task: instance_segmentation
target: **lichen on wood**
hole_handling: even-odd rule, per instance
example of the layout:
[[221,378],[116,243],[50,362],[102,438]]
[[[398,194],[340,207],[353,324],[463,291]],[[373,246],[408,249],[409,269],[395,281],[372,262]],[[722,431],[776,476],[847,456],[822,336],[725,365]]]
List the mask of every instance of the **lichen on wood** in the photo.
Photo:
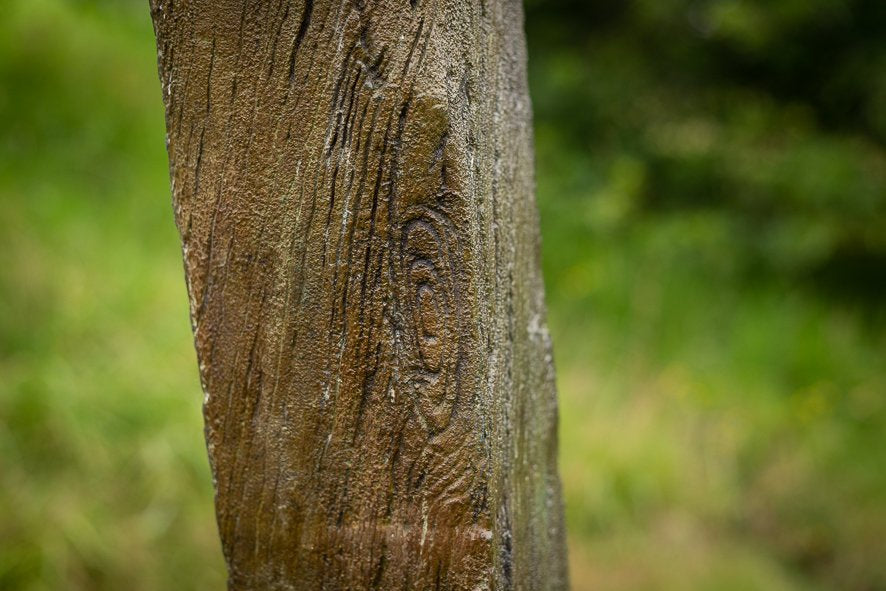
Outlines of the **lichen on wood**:
[[565,590],[565,550],[557,456],[557,406],[539,259],[538,221],[534,198],[531,111],[527,89],[521,5],[515,0],[151,0],[166,116],[175,219],[181,235],[192,322],[204,394],[205,435],[215,482],[217,519],[232,589],[494,589]]

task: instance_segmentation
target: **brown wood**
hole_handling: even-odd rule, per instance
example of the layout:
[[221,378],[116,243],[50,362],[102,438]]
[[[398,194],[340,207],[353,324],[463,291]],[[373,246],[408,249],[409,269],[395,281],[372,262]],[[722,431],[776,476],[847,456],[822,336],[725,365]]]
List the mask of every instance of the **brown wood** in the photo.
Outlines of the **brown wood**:
[[557,458],[557,408],[541,276],[521,6],[517,0],[151,0],[166,114],[175,218],[181,233],[193,328],[205,397],[206,440],[215,480],[217,517],[232,589],[566,589],[565,552]]

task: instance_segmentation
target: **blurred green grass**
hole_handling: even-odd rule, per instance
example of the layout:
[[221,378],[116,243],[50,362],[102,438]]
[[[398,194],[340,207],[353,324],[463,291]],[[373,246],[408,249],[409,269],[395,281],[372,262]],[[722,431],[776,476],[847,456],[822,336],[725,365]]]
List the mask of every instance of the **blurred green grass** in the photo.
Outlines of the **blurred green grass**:
[[[865,2],[692,3],[669,0],[616,8],[600,3],[528,2],[528,19],[546,277],[561,396],[561,447],[574,589],[886,590],[886,336],[883,304],[886,170],[886,93],[886,54],[873,33],[857,30],[860,57],[845,51],[853,79],[822,80],[819,94],[782,80],[805,62],[779,46],[825,17],[838,24],[844,11]],[[170,205],[160,94],[148,8],[140,1],[10,0],[0,28],[0,589],[219,589],[225,585],[200,417],[201,396],[191,340],[178,242]],[[705,34],[680,36],[687,25]]]

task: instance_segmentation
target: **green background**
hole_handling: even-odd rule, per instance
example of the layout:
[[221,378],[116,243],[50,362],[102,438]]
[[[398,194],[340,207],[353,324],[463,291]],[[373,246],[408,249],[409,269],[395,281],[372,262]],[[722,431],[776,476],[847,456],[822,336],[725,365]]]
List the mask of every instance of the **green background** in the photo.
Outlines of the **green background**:
[[[577,590],[886,590],[886,83],[886,3],[881,0],[529,0],[527,16],[545,271],[561,398],[561,467],[565,486],[573,586]],[[189,327],[178,239],[170,205],[159,80],[146,1],[5,0],[0,21],[0,589],[222,589],[224,577],[200,416],[201,395]]]

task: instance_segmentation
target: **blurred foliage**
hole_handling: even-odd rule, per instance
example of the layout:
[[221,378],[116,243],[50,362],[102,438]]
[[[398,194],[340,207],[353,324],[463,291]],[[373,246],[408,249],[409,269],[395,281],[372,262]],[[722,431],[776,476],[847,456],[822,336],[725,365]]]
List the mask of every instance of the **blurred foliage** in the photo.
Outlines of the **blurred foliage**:
[[557,189],[574,193],[595,227],[589,238],[644,220],[697,215],[713,221],[730,247],[726,249],[737,278],[751,279],[761,275],[808,281],[833,290],[840,299],[850,296],[876,300],[886,286],[886,155],[886,4],[880,0],[761,0],[593,2],[539,1],[530,3],[528,18],[532,75],[542,166],[557,166],[556,177],[572,176],[571,184]]
[[222,589],[224,585],[223,565],[212,514],[212,488],[202,437],[199,388],[188,321],[177,234],[171,220],[161,101],[151,27],[145,3],[67,3],[57,0],[19,0],[5,3],[0,26],[0,477],[0,590]]
[[[576,590],[886,590],[886,330],[886,5],[882,0],[528,0],[527,18],[546,276],[562,403],[562,469],[566,492],[573,583]],[[189,329],[179,250],[170,208],[159,84],[147,6],[140,0],[9,0],[0,30],[0,589],[220,589],[224,580],[199,412],[201,397]]]
[[539,197],[542,214],[545,270],[561,386],[563,468],[575,589],[886,589],[886,337],[886,8],[882,0],[636,0],[629,2],[530,0],[527,5],[530,73],[536,119]]

